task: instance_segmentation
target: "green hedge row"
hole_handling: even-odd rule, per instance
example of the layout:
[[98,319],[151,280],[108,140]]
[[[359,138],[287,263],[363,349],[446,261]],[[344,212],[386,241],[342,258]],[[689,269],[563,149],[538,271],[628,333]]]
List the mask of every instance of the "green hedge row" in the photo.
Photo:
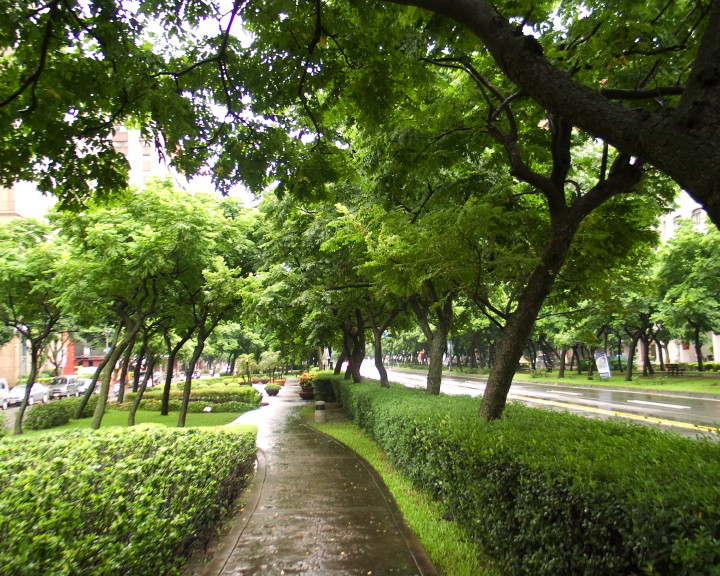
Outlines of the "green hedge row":
[[[190,402],[203,402],[209,404],[216,404],[228,402],[242,402],[259,406],[262,396],[260,393],[251,386],[239,386],[223,390],[191,389]],[[162,388],[155,388],[150,390],[146,390],[143,395],[143,399],[152,400],[159,400],[162,396]],[[172,400],[181,400],[183,395],[182,391],[175,390],[171,390],[169,397]],[[125,394],[125,401],[132,403],[137,394],[132,393]]]
[[421,391],[394,386],[384,391],[376,383],[354,384],[341,384],[341,402],[355,420],[382,446],[395,465],[416,482],[446,502],[449,511],[471,534],[505,574],[534,576],[654,574],[659,575],[717,575],[720,571],[720,445],[714,441],[696,440],[637,425],[590,419],[570,414],[509,405],[502,420],[489,423],[477,418],[478,400],[467,397],[428,397]]
[[156,426],[141,426],[121,431],[75,431],[33,439],[3,440],[0,444],[0,527],[0,564],[4,576],[137,576],[176,574],[195,543],[207,542],[218,521],[248,483],[252,473],[255,450],[255,434],[232,427],[217,429],[173,429]]

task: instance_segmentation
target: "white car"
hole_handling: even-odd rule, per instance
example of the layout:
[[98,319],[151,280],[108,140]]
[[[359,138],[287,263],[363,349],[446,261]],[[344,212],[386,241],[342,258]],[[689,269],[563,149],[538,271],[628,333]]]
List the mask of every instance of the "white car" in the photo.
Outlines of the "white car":
[[[28,400],[28,405],[32,405],[37,401],[48,403],[49,397],[48,388],[42,384],[36,383],[32,385],[29,399]],[[9,404],[20,404],[24,398],[26,393],[26,384],[20,384],[11,389],[7,400]]]
[[4,378],[0,378],[0,407],[4,410],[8,409],[9,404],[8,400],[10,389],[7,380]]

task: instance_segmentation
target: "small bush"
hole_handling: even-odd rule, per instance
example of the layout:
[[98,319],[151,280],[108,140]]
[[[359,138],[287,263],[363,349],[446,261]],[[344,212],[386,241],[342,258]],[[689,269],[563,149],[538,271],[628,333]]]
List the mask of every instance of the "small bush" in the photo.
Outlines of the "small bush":
[[74,414],[73,406],[62,401],[50,402],[52,403],[34,405],[24,416],[24,424],[26,428],[33,430],[43,430],[68,424],[71,418]]
[[344,379],[344,375],[335,375],[330,370],[316,373],[313,383],[314,396],[316,400],[321,400],[327,402],[333,402],[337,401],[339,390],[340,382]]

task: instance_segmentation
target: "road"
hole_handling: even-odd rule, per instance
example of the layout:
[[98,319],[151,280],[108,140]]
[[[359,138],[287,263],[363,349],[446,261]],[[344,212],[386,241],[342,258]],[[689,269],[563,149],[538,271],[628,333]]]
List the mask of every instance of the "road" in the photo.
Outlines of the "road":
[[[508,398],[512,401],[519,401],[527,405],[569,411],[592,417],[608,418],[617,417],[671,429],[690,436],[705,435],[717,436],[720,423],[720,396],[697,396],[681,393],[622,390],[597,387],[577,387],[553,383],[535,383],[515,379]],[[451,395],[481,396],[485,388],[485,378],[472,375],[459,375],[445,372],[443,376],[441,392]],[[412,372],[387,369],[391,381],[414,387],[425,388],[426,373],[418,371]],[[361,369],[363,377],[378,379],[378,373],[372,361],[365,361]]]

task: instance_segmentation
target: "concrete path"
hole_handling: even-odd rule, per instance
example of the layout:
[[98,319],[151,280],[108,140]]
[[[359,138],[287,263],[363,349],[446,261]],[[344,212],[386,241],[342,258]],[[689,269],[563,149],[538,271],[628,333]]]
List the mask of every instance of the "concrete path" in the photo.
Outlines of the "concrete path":
[[382,481],[371,467],[342,444],[302,423],[299,416],[300,407],[307,403],[298,397],[299,385],[288,383],[277,397],[266,398],[268,405],[239,417],[237,423],[258,425],[258,469],[250,500],[204,572],[204,576],[275,576],[297,574],[311,576],[436,576],[436,572],[416,537],[406,526],[393,500]]

